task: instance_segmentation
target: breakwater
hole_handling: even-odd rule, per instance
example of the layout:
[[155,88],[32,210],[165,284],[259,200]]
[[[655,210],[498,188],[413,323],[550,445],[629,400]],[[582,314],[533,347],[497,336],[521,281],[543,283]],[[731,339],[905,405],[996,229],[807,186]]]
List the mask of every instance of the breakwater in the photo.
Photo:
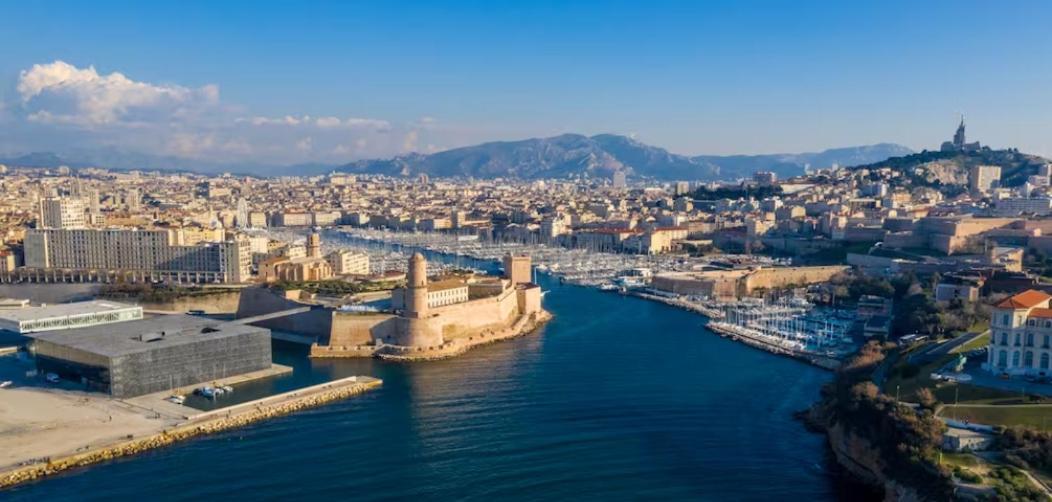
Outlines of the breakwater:
[[52,475],[64,471],[139,453],[196,437],[220,432],[354,396],[379,387],[383,381],[374,378],[355,376],[310,387],[192,416],[189,421],[167,430],[141,438],[129,438],[124,441],[83,452],[16,468],[0,474],[0,489],[6,488]]

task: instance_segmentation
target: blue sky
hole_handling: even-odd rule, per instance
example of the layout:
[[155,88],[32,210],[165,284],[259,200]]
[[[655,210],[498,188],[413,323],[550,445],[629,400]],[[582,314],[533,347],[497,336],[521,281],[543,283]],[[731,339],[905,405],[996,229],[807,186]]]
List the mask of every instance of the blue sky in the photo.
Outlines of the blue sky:
[[626,134],[681,154],[793,152],[880,142],[897,142],[917,149],[935,147],[952,134],[959,111],[967,115],[970,139],[1052,156],[1052,34],[1052,2],[745,2],[585,1],[571,2],[5,2],[0,10],[0,152],[104,147],[221,161],[332,162],[567,132]]

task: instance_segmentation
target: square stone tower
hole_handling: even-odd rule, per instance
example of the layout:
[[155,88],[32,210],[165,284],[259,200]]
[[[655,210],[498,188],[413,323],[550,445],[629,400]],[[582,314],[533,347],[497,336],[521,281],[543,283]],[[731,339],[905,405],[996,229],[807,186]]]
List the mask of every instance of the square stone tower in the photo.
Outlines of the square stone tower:
[[503,258],[504,277],[510,281],[512,287],[522,284],[532,283],[531,270],[532,272],[531,257],[524,255],[515,256],[510,253]]

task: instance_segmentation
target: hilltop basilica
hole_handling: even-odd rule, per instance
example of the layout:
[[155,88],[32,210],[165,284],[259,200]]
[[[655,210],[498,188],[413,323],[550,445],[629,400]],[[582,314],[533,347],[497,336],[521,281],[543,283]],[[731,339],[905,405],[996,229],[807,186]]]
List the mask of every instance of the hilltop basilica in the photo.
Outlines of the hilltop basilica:
[[940,150],[944,152],[971,152],[978,151],[982,148],[979,142],[967,143],[965,133],[965,124],[963,114],[960,123],[953,137],[952,141],[947,141],[942,143]]

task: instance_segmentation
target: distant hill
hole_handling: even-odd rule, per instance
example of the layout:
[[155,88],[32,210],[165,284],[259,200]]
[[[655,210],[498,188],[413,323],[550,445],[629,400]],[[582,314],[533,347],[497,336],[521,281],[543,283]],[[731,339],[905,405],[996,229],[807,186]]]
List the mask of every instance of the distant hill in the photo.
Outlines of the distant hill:
[[1024,154],[1015,149],[993,150],[986,147],[976,151],[962,152],[925,151],[866,164],[856,165],[856,169],[889,167],[907,173],[915,184],[934,186],[959,186],[968,184],[968,173],[971,167],[979,165],[994,165],[1002,167],[1001,186],[1010,187],[1019,186],[1025,183],[1028,176],[1035,175],[1041,166],[1052,161],[1039,156]]
[[815,153],[759,155],[749,156],[688,156],[670,153],[665,149],[648,145],[624,136],[605,134],[590,137],[576,134],[565,134],[560,136],[505,142],[494,142],[444,151],[429,155],[413,154],[382,160],[362,160],[343,166],[339,170],[355,173],[412,176],[423,174],[439,177],[455,177],[489,178],[502,177],[528,179],[577,177],[583,176],[607,177],[617,170],[623,170],[631,177],[665,180],[730,180],[749,177],[756,171],[773,171],[783,178],[804,174],[805,166],[823,167],[869,163],[913,152],[902,145],[888,144],[833,149]]
[[549,178],[610,177],[616,170],[624,170],[630,177],[663,180],[732,180],[750,177],[757,171],[773,171],[783,178],[803,174],[807,164],[815,168],[870,163],[911,153],[905,146],[885,144],[832,149],[814,153],[719,156],[708,155],[690,156],[675,154],[659,147],[651,146],[625,136],[606,134],[591,136],[565,134],[556,137],[494,142],[448,150],[427,155],[414,153],[387,159],[362,160],[341,166],[319,163],[300,164],[291,166],[254,163],[222,163],[122,151],[113,148],[71,151],[62,153],[40,152],[0,159],[1,164],[32,167],[55,167],[66,165],[75,168],[94,166],[123,170],[185,171],[212,174],[227,172],[259,176],[314,175],[336,170],[364,174],[383,174],[393,176],[415,176],[422,173],[434,177],[460,177],[481,179],[504,178],[531,179]]

